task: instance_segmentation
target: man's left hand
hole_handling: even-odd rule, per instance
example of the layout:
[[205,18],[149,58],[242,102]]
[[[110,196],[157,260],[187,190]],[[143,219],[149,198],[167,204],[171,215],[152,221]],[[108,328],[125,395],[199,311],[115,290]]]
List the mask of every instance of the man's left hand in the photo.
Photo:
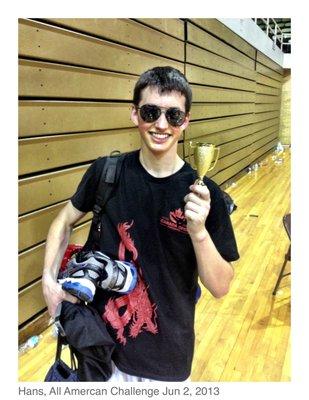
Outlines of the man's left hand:
[[186,204],[184,209],[185,211],[185,216],[187,220],[187,226],[188,232],[192,239],[201,240],[206,233],[205,222],[210,210],[210,193],[207,187],[208,186],[195,184],[190,186],[191,192],[185,196],[184,200]]

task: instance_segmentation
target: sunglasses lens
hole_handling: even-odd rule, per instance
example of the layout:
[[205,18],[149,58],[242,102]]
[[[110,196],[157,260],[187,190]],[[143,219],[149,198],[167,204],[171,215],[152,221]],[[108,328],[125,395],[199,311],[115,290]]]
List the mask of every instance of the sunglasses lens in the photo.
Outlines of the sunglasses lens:
[[177,108],[169,108],[166,112],[166,116],[167,120],[170,124],[171,125],[176,127],[177,126],[181,126],[183,123],[185,119],[185,113],[179,109]]
[[[154,122],[155,121],[159,118],[161,114],[161,110],[158,106],[149,104],[144,104],[140,109],[140,113],[141,117],[145,122],[150,123]],[[185,112],[181,111],[180,109],[175,107],[171,107],[165,112],[166,118],[169,124],[175,127],[180,126],[182,125],[185,119]]]
[[146,122],[153,122],[157,120],[160,116],[161,112],[160,108],[154,105],[150,105],[146,104],[147,105],[143,105],[140,109],[140,114],[142,119]]

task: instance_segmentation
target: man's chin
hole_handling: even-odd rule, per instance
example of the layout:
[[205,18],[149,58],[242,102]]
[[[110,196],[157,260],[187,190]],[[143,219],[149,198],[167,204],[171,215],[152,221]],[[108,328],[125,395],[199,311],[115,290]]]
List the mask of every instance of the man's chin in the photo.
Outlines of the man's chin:
[[156,153],[164,153],[168,151],[172,148],[173,145],[174,144],[170,142],[172,141],[168,141],[164,143],[156,143],[150,142],[152,143],[147,144],[148,149],[153,152]]

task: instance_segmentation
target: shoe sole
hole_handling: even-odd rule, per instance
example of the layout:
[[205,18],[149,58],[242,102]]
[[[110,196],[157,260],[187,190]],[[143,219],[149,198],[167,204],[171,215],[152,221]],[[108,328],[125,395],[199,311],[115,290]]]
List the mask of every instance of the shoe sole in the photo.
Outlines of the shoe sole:
[[85,302],[92,302],[94,296],[90,289],[84,286],[77,282],[73,282],[67,281],[62,284],[62,289],[68,292],[74,296]]

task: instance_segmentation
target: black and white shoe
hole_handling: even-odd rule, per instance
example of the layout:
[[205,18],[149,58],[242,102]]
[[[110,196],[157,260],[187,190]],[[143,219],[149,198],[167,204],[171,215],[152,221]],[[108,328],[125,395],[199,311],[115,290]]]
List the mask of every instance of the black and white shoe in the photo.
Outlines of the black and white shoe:
[[102,252],[96,251],[82,252],[73,257],[67,264],[67,269],[60,274],[58,282],[62,284],[62,288],[83,301],[88,302],[92,301],[97,287],[107,290],[114,291],[125,294],[130,293],[136,285],[137,279],[137,272],[135,266],[131,263],[123,261],[113,260]]

